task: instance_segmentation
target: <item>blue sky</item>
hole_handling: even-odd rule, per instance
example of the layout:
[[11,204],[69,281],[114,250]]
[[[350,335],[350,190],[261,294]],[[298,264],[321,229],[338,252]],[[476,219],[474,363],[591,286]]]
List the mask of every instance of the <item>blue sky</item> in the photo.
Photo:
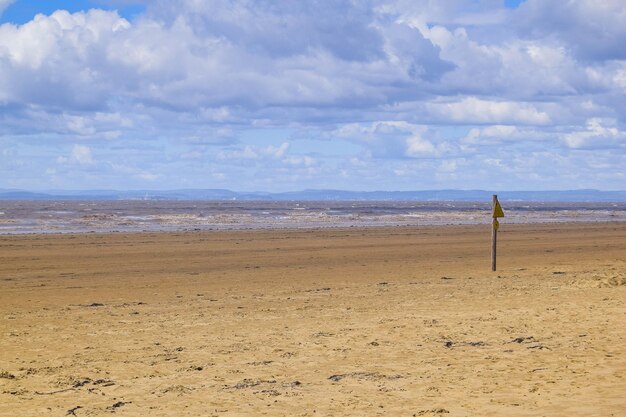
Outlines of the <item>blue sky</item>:
[[4,11],[0,18],[0,23],[24,24],[29,22],[38,14],[50,15],[58,10],[65,10],[71,13],[84,12],[94,8],[106,10],[117,11],[119,15],[127,19],[132,19],[146,11],[145,2],[139,1],[131,1],[83,0],[66,0],[62,1],[48,0],[20,0],[4,1],[0,0],[0,7],[4,7]]
[[132,189],[227,188],[235,190],[285,191],[312,188],[333,188],[357,190],[409,190],[449,188],[507,190],[583,189],[626,189],[626,6],[623,1],[491,0],[429,0],[360,1],[335,0],[287,2],[264,0],[151,0],[96,0],[50,1],[0,0],[0,188],[45,189]]

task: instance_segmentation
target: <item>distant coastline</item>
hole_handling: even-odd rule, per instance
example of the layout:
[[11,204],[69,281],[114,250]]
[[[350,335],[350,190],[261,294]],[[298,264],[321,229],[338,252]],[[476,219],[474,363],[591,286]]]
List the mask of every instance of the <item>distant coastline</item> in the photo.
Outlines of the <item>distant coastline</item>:
[[226,201],[240,200],[245,201],[435,201],[490,201],[492,194],[498,194],[501,201],[556,202],[626,202],[626,191],[607,191],[590,189],[541,191],[503,191],[446,189],[442,190],[394,191],[357,191],[335,190],[308,190],[284,192],[241,192],[224,189],[188,189],[166,190],[55,190],[33,191],[14,189],[0,189],[0,200],[104,200],[108,201],[123,200]]

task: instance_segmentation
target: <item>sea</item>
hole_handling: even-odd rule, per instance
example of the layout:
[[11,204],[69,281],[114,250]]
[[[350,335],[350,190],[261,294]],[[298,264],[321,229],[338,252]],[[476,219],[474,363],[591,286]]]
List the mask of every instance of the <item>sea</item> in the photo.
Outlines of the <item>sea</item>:
[[[489,224],[491,220],[490,202],[394,201],[198,201],[142,200],[89,201],[71,200],[65,201],[9,200],[0,202],[0,234],[79,233],[182,231],[348,227],[407,226],[478,224]],[[528,202],[502,201],[505,217],[500,222],[503,226],[507,224],[580,222],[626,222],[626,202],[606,203]]]

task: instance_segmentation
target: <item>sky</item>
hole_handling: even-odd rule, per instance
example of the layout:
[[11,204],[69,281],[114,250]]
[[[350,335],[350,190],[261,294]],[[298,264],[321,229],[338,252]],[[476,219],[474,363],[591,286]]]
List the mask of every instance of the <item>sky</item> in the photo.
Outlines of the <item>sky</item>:
[[626,3],[622,0],[389,0],[96,0],[0,0],[0,188],[37,190],[225,188],[238,191],[288,191],[308,189],[385,190],[474,189],[499,190],[626,189]]

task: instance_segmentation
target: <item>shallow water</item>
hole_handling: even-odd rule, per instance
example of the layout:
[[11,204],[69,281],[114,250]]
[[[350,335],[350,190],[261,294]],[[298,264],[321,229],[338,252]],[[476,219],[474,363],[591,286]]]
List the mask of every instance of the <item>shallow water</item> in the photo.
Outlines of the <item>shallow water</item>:
[[[0,201],[0,234],[39,233],[65,233],[157,231],[214,230],[288,228],[403,226],[458,224],[486,224],[490,222],[490,203],[476,202],[352,202],[339,202],[229,201],[163,201],[122,200],[118,201]],[[501,223],[521,223],[626,221],[626,203],[578,203],[502,202],[506,216]]]

